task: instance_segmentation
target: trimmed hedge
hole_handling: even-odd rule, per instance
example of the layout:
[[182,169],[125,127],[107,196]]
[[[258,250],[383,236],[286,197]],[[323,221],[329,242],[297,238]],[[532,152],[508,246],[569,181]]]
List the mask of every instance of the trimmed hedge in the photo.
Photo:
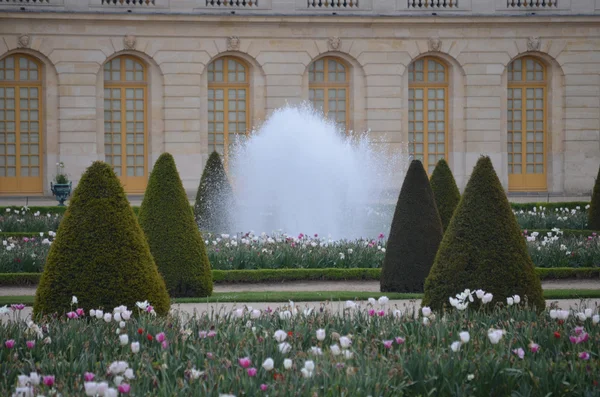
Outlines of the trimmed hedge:
[[219,155],[215,150],[209,157],[205,166],[198,189],[194,206],[194,213],[196,221],[202,230],[207,230],[214,233],[231,233],[230,227],[231,225],[230,213],[234,206],[234,198],[233,191]]
[[596,178],[593,190],[592,195],[589,212],[588,213],[588,227],[591,229],[600,229],[600,167]]
[[138,219],[141,227],[145,234],[151,252],[159,271],[163,277],[168,291],[171,297],[202,296],[208,296],[212,295],[213,285],[210,270],[210,265],[203,239],[196,224],[185,193],[173,156],[168,153],[162,153],[156,162],[150,175],[148,184],[140,210]]
[[443,234],[441,221],[427,174],[420,160],[413,160],[410,165],[405,177],[399,196],[395,211],[387,244],[387,248],[382,266],[380,285],[380,292],[397,292],[404,293],[423,292],[424,283],[435,258]]
[[[298,281],[379,281],[381,276],[381,269],[375,268],[364,268],[342,269],[327,268],[325,269],[273,269],[251,270],[212,270],[213,281],[218,284],[233,283],[252,283]],[[535,268],[536,274],[543,280],[584,279],[600,279],[600,268]],[[0,286],[33,286],[39,283],[41,273],[2,273],[0,277]]]
[[163,280],[159,273],[141,229],[132,211],[122,186],[110,165],[97,161],[90,166],[83,175],[71,198],[69,206],[59,227],[56,238],[51,246],[35,297],[34,315],[60,313],[71,310],[71,296],[77,296],[79,300],[78,306],[86,311],[95,308],[102,308],[106,310],[121,305],[135,307],[136,302],[149,300],[158,314],[167,314],[170,308],[170,300]]
[[441,159],[437,164],[431,176],[430,184],[442,223],[443,231],[447,229],[456,208],[460,200],[461,195],[449,166],[445,160]]
[[423,306],[429,306],[435,310],[441,310],[449,305],[448,298],[467,289],[482,289],[493,294],[495,302],[505,302],[507,297],[517,294],[528,299],[529,303],[541,311],[545,306],[540,280],[536,274],[534,265],[528,251],[515,217],[512,213],[507,198],[489,157],[482,155],[475,166],[468,182],[464,193],[441,243],[429,275],[426,280]]

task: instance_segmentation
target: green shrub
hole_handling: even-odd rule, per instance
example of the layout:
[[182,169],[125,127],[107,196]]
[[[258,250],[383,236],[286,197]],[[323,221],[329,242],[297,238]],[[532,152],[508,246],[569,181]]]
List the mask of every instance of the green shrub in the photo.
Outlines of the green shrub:
[[495,302],[506,302],[507,297],[517,294],[528,299],[529,303],[540,309],[545,308],[540,281],[527,250],[526,244],[499,180],[495,172],[489,157],[481,157],[475,167],[459,204],[441,243],[433,266],[425,284],[424,306],[440,309],[448,304],[448,298],[467,289],[482,289],[493,294]]
[[382,292],[423,292],[423,285],[432,265],[442,237],[442,226],[433,195],[426,172],[421,162],[413,159],[406,174],[395,211],[387,244],[387,248],[382,268],[380,288]]
[[159,314],[166,314],[170,306],[169,297],[163,280],[159,274],[142,231],[136,220],[125,193],[117,177],[109,165],[101,162],[95,162],[85,172],[74,192],[50,250],[35,298],[34,315],[69,312],[72,295],[78,296],[79,306],[87,310],[94,308],[102,308],[108,310],[123,304],[133,309],[136,302],[148,300]]
[[460,200],[460,193],[452,173],[447,163],[443,158],[437,164],[431,176],[430,183],[440,217],[442,222],[443,230],[447,230],[449,223]]
[[588,214],[588,229],[596,230],[600,230],[600,168],[599,170],[595,182],[592,194],[592,197]]
[[201,230],[217,233],[229,233],[231,225],[231,212],[235,204],[232,188],[229,182],[219,155],[216,151],[209,156],[202,175],[194,207],[194,212],[196,220]]
[[152,254],[160,272],[164,278],[169,294],[173,297],[191,296],[198,297],[211,296],[213,288],[211,269],[203,239],[198,229],[172,155],[168,153],[163,153],[156,162],[152,171],[139,213],[138,219],[147,239]]

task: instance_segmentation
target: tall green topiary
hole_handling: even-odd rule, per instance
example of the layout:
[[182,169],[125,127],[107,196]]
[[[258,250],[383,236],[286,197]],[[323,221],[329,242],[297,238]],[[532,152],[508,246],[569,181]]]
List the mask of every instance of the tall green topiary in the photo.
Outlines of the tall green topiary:
[[209,157],[205,166],[201,179],[194,207],[194,212],[197,223],[202,231],[209,231],[215,233],[229,233],[231,224],[230,213],[235,203],[233,192],[225,171],[220,156],[215,150]]
[[426,171],[420,161],[414,159],[411,163],[404,180],[395,211],[387,244],[387,248],[381,274],[380,288],[382,292],[423,292],[424,282],[433,263],[439,245],[442,238],[442,226]]
[[542,293],[541,284],[527,250],[525,241],[522,235],[505,193],[495,172],[489,157],[481,157],[475,167],[458,206],[440,245],[434,264],[426,280],[423,304],[438,310],[449,304],[448,298],[467,289],[482,289],[493,294],[494,302],[506,302],[506,298],[516,294],[527,298],[529,303],[540,309],[544,308],[544,299]]
[[136,302],[148,300],[158,314],[166,314],[170,306],[169,297],[163,280],[150,253],[148,245],[118,178],[108,164],[101,162],[94,162],[83,175],[70,200],[70,204],[58,229],[56,238],[51,247],[35,297],[34,315],[70,311],[72,295],[78,296],[78,306],[85,309],[100,308],[110,310],[122,304],[134,309]]
[[203,239],[196,223],[172,155],[168,153],[164,153],[158,158],[151,173],[145,195],[139,211],[138,220],[146,236],[151,252],[164,279],[169,293],[173,297],[198,297],[211,296],[213,289],[213,285],[211,269]]
[[594,188],[592,193],[592,197],[588,214],[588,229],[595,230],[600,230],[600,168],[598,174],[595,181]]
[[433,193],[439,214],[442,222],[443,230],[447,230],[449,223],[460,200],[460,193],[452,173],[447,163],[443,158],[437,164],[431,176],[430,182]]

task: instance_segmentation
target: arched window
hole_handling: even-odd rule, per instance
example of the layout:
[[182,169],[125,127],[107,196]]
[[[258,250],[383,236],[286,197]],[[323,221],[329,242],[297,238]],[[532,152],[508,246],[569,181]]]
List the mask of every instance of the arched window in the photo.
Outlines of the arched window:
[[512,62],[508,67],[508,81],[507,106],[508,158],[509,190],[518,191],[546,190],[546,162],[545,158],[546,116],[546,96],[547,84],[546,69],[540,61],[531,57],[523,57]]
[[426,170],[431,174],[436,164],[439,160],[447,157],[448,109],[447,93],[448,89],[448,68],[438,59],[427,57],[415,61],[409,65],[409,127],[408,131],[409,147],[409,153],[414,159],[421,160]]
[[208,66],[208,142],[209,152],[216,151],[223,157],[226,165],[228,164],[229,153],[237,138],[242,139],[246,137],[250,125],[249,110],[249,68],[244,62],[237,58],[229,57],[222,57],[211,62]]
[[139,59],[128,55],[123,55],[108,61],[104,66],[104,138],[105,160],[108,164],[112,165],[115,172],[120,178],[127,192],[144,192],[147,182],[147,139],[148,131],[146,110],[147,100],[147,69]]
[[42,140],[43,136],[42,111],[42,66],[40,62],[30,56],[22,54],[13,54],[0,60],[0,193],[42,193]]
[[349,107],[349,72],[347,67],[341,60],[331,57],[326,57],[315,61],[309,66],[309,99],[315,108],[321,110],[327,118],[335,122],[343,131],[347,131],[348,127]]

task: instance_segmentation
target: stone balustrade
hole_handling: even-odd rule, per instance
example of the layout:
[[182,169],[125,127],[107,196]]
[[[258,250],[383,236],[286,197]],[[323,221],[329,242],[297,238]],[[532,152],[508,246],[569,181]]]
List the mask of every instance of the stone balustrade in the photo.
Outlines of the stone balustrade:
[[149,13],[172,14],[207,14],[232,13],[246,15],[252,14],[282,16],[309,15],[402,16],[412,15],[421,16],[443,15],[486,16],[549,15],[589,15],[600,14],[600,0],[0,0],[0,12],[8,11],[37,12],[41,11],[93,13]]

